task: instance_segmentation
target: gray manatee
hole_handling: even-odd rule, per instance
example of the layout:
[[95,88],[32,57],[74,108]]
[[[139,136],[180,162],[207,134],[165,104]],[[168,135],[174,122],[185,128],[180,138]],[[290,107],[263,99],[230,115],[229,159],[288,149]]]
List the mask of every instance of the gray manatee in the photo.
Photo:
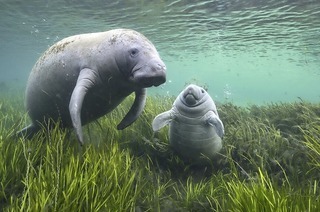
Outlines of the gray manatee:
[[131,93],[135,92],[135,99],[132,107],[117,127],[120,130],[125,128],[134,122],[142,112],[145,105],[146,97],[146,87],[158,86],[166,81],[166,67],[153,44],[143,35],[133,30],[125,29],[117,29],[108,31],[96,33],[82,34],[68,37],[58,42],[45,51],[35,64],[28,79],[26,91],[26,109],[32,121],[31,125],[21,130],[18,134],[29,138],[39,131],[41,125],[48,124],[49,120],[60,121],[63,128],[74,127],[79,143],[83,144],[83,135],[81,126],[90,122],[110,112],[122,102]]
[[158,131],[163,127],[169,124],[169,141],[174,150],[186,160],[197,163],[207,160],[206,158],[211,159],[222,149],[222,138],[224,134],[224,127],[222,122],[220,119],[214,102],[208,93],[201,87],[191,84],[184,89],[179,95],[174,102],[171,110],[161,113],[154,118],[152,125],[154,131]]

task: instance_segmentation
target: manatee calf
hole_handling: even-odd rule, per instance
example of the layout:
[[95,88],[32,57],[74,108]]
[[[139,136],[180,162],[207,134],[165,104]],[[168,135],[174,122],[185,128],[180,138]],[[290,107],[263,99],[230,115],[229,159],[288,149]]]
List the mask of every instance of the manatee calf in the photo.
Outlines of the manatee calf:
[[212,159],[215,154],[221,150],[222,146],[222,138],[224,134],[224,127],[222,122],[220,119],[214,102],[207,92],[201,87],[191,84],[184,89],[179,95],[174,102],[171,110],[162,113],[155,117],[152,124],[153,130],[156,131],[169,124],[169,141],[174,150],[185,159],[196,163],[201,162],[206,158]]
[[47,124],[49,119],[61,122],[62,127],[74,127],[79,143],[83,144],[83,135],[81,126],[98,118],[110,112],[122,102],[131,93],[135,92],[135,99],[132,107],[117,127],[120,130],[125,128],[134,122],[141,113],[145,105],[146,97],[146,87],[158,86],[166,81],[166,67],[153,44],[145,37],[141,34],[135,31],[127,29],[116,29],[104,32],[77,35],[66,38],[58,42],[45,51],[34,66],[29,77],[26,90],[26,109],[32,121],[31,125],[21,130],[18,134],[29,138],[37,132],[42,124]]

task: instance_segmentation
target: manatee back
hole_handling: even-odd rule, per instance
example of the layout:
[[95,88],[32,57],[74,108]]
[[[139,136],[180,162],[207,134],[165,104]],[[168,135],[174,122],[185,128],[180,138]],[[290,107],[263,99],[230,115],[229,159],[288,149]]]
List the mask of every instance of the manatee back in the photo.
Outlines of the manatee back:
[[[31,118],[34,123],[41,120],[49,118],[57,121],[59,117],[65,127],[71,127],[71,122],[69,108],[69,102],[80,72],[84,67],[89,68],[94,70],[103,68],[111,71],[115,69],[113,59],[114,55],[110,53],[113,49],[111,44],[114,33],[121,33],[116,30],[112,31],[83,34],[71,36],[63,39],[54,44],[45,51],[35,64],[29,76],[26,89],[26,108]],[[101,85],[94,90],[95,95],[87,95],[83,108],[92,109],[88,114],[94,114],[91,119],[93,119],[111,110],[122,101],[125,95],[128,95],[128,92],[121,93],[116,90],[118,98],[112,102],[112,106],[104,104],[110,100],[105,100],[107,96],[112,95],[106,87]],[[118,74],[112,73],[113,79],[118,80],[117,84],[120,84]],[[94,102],[97,107],[101,104],[101,108],[92,108],[89,102]],[[86,123],[85,118],[82,123]]]

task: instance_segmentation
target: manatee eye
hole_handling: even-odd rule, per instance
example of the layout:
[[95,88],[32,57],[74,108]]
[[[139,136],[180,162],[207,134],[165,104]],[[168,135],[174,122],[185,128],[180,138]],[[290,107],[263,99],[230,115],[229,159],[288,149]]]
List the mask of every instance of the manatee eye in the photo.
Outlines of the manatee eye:
[[205,93],[204,89],[201,89],[201,93]]
[[134,48],[129,51],[131,57],[134,57],[138,55],[139,51],[137,48]]

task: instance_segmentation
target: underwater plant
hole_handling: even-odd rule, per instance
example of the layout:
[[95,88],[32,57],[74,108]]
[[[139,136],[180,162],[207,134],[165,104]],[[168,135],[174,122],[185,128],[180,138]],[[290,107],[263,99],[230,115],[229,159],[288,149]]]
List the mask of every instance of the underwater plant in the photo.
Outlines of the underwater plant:
[[320,147],[319,143],[320,121],[320,104],[306,102],[280,103],[261,106],[252,105],[247,107],[242,107],[229,103],[223,103],[218,108],[219,115],[225,126],[225,133],[222,149],[219,156],[206,167],[184,162],[172,149],[168,141],[168,128],[155,135],[152,130],[151,123],[155,115],[170,109],[175,97],[149,96],[144,112],[131,128],[120,132],[115,127],[129,107],[133,97],[130,97],[113,112],[84,128],[84,135],[88,142],[84,147],[80,148],[73,133],[59,129],[59,122],[52,131],[46,130],[46,126],[30,140],[18,139],[11,135],[28,121],[24,112],[22,98],[18,95],[14,98],[1,94],[0,99],[0,211],[158,211],[318,211],[320,207],[319,196]]

